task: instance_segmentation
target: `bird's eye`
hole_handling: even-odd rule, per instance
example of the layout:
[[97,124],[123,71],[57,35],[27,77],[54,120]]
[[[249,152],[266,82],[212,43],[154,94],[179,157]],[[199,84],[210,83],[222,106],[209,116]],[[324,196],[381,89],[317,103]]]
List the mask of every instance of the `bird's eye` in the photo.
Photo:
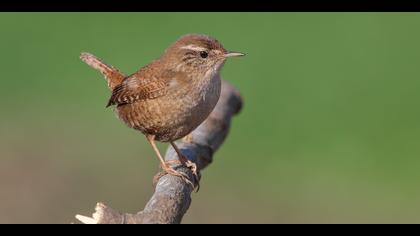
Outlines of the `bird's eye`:
[[206,51],[202,51],[201,50],[200,55],[202,58],[207,58],[208,57],[208,53]]

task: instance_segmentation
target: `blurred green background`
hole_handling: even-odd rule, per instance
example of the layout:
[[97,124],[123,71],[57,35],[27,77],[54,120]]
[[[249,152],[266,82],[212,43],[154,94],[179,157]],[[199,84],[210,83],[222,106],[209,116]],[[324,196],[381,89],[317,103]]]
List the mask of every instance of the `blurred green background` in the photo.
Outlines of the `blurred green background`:
[[[91,52],[128,74],[158,57],[168,45],[185,33],[204,33],[219,39],[226,48],[247,53],[247,57],[227,62],[221,74],[241,91],[245,104],[241,114],[234,118],[228,139],[216,154],[214,163],[203,172],[201,191],[193,195],[192,203],[183,223],[418,223],[420,219],[420,13],[373,13],[0,13],[0,56],[1,74],[0,97],[2,104],[0,119],[0,223],[75,223],[75,213],[90,215],[97,201],[102,201],[119,210],[133,213],[142,208],[152,193],[152,178],[158,169],[158,163],[151,148],[141,134],[128,128],[116,118],[111,109],[105,109],[109,93],[102,75],[82,63],[78,57],[81,51]],[[162,151],[167,145],[161,144]]]

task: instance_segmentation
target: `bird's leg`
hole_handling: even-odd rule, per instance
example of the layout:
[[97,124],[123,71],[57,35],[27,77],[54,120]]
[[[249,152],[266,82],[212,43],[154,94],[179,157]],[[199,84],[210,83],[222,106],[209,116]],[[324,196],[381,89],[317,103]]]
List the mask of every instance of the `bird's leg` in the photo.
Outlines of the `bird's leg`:
[[[156,145],[154,140],[155,136],[153,135],[146,135],[147,140],[149,141],[158,158],[161,163],[161,167],[165,173],[176,176],[180,177],[194,188],[194,184],[188,179],[188,177],[185,173],[179,172],[175,170],[166,162],[165,161],[161,155],[159,150]],[[154,179],[154,184],[155,182],[156,184],[159,179],[161,177],[165,174],[163,173],[159,173]]]
[[170,143],[178,155],[180,162],[187,167],[190,168],[194,176],[195,180],[195,181],[197,184],[197,192],[199,188],[199,179],[197,166],[194,162],[190,161],[187,157],[184,156],[177,146],[172,140]]
[[184,165],[190,168],[196,176],[197,172],[197,168],[196,164],[191,161],[186,157],[185,157],[179,149],[174,142],[171,141],[170,143],[172,147],[173,147],[177,154],[179,158],[179,161]]

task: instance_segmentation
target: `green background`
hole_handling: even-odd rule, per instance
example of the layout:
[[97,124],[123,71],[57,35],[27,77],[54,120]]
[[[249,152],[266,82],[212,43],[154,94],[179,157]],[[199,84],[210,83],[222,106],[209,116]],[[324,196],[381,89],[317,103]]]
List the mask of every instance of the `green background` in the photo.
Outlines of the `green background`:
[[[244,52],[248,56],[227,62],[221,75],[240,90],[245,102],[241,115],[234,118],[228,139],[216,154],[214,163],[202,173],[201,190],[192,196],[192,203],[183,223],[420,223],[420,92],[420,13],[372,13],[0,13],[0,97],[2,105],[0,113],[0,223],[75,223],[75,213],[89,215],[97,201],[102,201],[119,210],[133,213],[142,208],[153,192],[152,177],[158,170],[158,162],[151,148],[141,134],[126,127],[105,105],[110,94],[101,75],[81,62],[78,57],[81,51],[91,52],[128,74],[158,57],[168,45],[185,33],[204,33],[219,39],[227,49]],[[167,146],[160,143],[162,150]]]

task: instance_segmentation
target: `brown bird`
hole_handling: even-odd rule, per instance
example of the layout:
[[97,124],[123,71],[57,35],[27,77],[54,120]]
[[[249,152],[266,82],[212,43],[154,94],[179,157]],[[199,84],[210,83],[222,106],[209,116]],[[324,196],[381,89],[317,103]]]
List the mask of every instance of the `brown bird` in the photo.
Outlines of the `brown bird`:
[[126,125],[143,133],[155,151],[164,172],[173,175],[180,177],[192,184],[184,173],[176,171],[164,160],[154,141],[168,142],[172,145],[179,157],[181,163],[192,169],[193,173],[197,177],[197,167],[181,153],[174,141],[187,135],[201,124],[209,115],[215,106],[219,98],[221,89],[221,82],[219,72],[227,58],[231,57],[244,56],[242,53],[228,51],[215,39],[205,35],[189,34],[180,38],[168,48],[159,59],[153,61],[130,76],[126,76],[113,67],[106,64],[91,54],[82,52],[81,59],[87,64],[103,73],[108,81],[108,86],[113,91],[106,107],[116,105],[115,111],[117,115]]

